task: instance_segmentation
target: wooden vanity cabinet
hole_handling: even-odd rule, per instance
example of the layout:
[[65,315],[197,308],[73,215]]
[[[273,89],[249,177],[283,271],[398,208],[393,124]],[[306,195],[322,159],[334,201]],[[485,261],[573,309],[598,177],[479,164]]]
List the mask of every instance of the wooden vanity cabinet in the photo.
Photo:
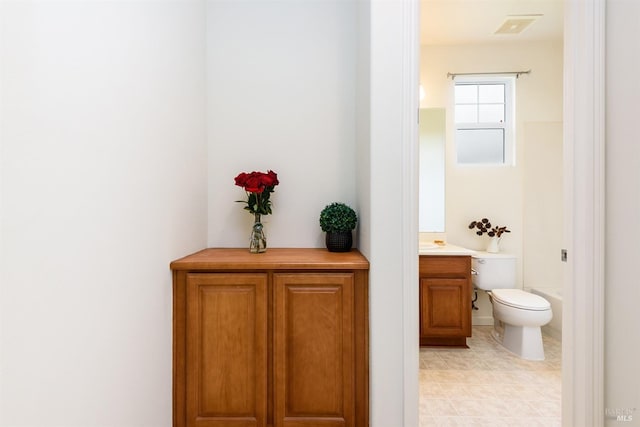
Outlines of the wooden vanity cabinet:
[[276,249],[260,254],[251,254],[245,249],[207,249],[173,262],[174,321],[173,332],[173,427],[297,427],[304,426],[349,427],[368,427],[368,261],[356,250],[346,253],[332,253],[322,249]]
[[472,294],[471,271],[471,256],[434,256],[422,255],[419,260],[419,269],[420,327],[420,345],[466,346],[466,338],[471,336],[471,304]]

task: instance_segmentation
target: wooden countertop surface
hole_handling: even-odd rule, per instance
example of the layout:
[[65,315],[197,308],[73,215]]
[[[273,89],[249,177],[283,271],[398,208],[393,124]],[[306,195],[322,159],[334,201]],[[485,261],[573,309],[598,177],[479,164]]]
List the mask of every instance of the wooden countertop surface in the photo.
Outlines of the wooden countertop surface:
[[356,249],[343,253],[331,252],[323,248],[268,248],[266,252],[258,254],[250,253],[247,248],[207,248],[174,261],[170,265],[171,270],[187,270],[191,271],[248,269],[257,270],[297,270],[312,269],[316,270],[331,269],[369,270],[369,261]]

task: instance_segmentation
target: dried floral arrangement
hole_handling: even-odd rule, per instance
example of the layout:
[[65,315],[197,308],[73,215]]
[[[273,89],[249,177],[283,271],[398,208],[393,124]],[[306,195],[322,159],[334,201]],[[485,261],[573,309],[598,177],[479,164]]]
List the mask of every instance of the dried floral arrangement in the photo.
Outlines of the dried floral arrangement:
[[471,222],[468,227],[470,229],[477,229],[476,234],[480,236],[486,233],[490,237],[500,237],[504,233],[510,233],[506,226],[492,226],[491,222],[487,218],[483,218],[480,220]]

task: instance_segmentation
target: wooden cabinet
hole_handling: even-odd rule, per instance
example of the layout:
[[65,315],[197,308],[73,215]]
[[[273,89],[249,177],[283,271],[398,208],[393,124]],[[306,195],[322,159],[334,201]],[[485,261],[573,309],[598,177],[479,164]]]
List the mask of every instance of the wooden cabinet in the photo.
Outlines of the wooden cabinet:
[[466,346],[466,338],[471,336],[471,301],[472,297],[471,270],[471,256],[420,256],[419,286],[420,304],[420,345],[435,345]]
[[284,427],[314,426],[367,427],[368,421],[368,262],[359,252],[331,253],[323,249],[270,249],[264,254],[251,254],[245,249],[207,249],[171,263],[174,280],[174,350],[173,358],[174,392],[174,427]]

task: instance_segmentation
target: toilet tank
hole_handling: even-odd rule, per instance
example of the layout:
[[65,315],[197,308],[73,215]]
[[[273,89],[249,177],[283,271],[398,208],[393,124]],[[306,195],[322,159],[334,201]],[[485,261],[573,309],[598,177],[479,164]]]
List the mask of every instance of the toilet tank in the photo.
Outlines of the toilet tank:
[[472,278],[474,286],[482,290],[489,290],[505,288],[516,288],[516,259],[515,255],[499,253],[476,252],[472,259],[472,268],[475,272]]

